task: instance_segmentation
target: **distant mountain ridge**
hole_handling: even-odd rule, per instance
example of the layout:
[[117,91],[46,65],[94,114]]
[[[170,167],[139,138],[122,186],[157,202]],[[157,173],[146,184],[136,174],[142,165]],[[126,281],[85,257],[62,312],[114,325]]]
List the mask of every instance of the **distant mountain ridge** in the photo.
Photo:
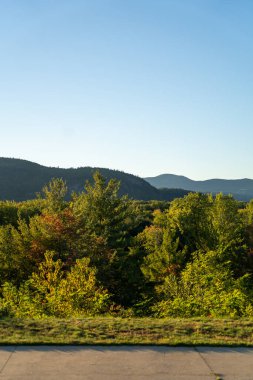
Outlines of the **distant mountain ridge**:
[[201,192],[208,193],[217,193],[221,192],[225,194],[232,194],[236,199],[241,200],[247,201],[253,198],[253,180],[248,178],[242,179],[235,179],[231,180],[225,179],[212,179],[201,181],[195,181],[188,178],[184,176],[180,176],[172,174],[164,174],[154,177],[148,177],[144,179],[157,189],[166,188],[179,188],[191,191]]
[[143,179],[133,175],[119,171],[102,168],[82,167],[76,169],[72,168],[67,169],[43,166],[36,163],[25,160],[10,158],[2,158],[0,160],[0,200],[10,200],[21,201],[35,198],[37,193],[41,191],[44,186],[53,178],[61,178],[65,180],[69,190],[68,197],[70,197],[70,193],[74,191],[77,193],[84,190],[84,185],[87,180],[91,180],[94,171],[99,170],[109,181],[112,177],[121,181],[119,195],[127,195],[131,198],[139,200],[169,200],[186,195],[188,191],[177,189],[167,189],[159,190],[151,185]]

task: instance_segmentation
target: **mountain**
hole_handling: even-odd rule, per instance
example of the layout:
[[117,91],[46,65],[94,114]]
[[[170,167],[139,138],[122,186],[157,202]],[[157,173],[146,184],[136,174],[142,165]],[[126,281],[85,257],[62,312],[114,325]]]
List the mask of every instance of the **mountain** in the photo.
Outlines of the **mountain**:
[[94,171],[99,170],[106,179],[117,178],[121,183],[119,194],[122,195],[126,194],[131,198],[141,200],[171,200],[177,197],[181,197],[189,193],[185,190],[169,189],[165,189],[159,190],[151,185],[143,179],[136,176],[119,171],[102,168],[82,167],[76,169],[72,168],[67,169],[43,166],[29,161],[11,158],[0,158],[0,200],[10,200],[21,201],[35,198],[37,193],[53,178],[61,178],[65,180],[69,190],[68,199],[72,191],[78,192],[83,191],[86,180],[91,180]]
[[245,178],[245,179],[228,180],[224,179],[213,179],[201,181],[195,181],[183,176],[179,176],[172,174],[164,174],[154,177],[149,177],[144,179],[155,187],[159,189],[164,188],[178,188],[185,189],[190,191],[194,191],[208,193],[217,193],[221,192],[225,194],[232,194],[236,199],[240,200],[247,201],[253,198],[253,180]]

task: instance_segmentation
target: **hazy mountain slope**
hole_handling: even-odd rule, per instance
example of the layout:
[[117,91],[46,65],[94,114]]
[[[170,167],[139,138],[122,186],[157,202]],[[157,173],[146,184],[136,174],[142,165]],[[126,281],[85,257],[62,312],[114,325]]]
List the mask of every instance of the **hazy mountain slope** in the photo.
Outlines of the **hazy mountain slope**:
[[146,181],[157,188],[169,188],[168,184],[170,184],[170,188],[181,188],[186,189],[193,187],[193,182],[195,182],[186,177],[170,174],[164,174],[154,177],[149,177],[145,178]]
[[222,192],[225,194],[233,194],[237,199],[244,200],[248,200],[253,198],[253,180],[251,179],[223,180],[225,179],[213,179],[202,181],[195,181],[183,176],[179,176],[171,174],[163,174],[158,176],[145,178],[146,181],[157,188],[180,188],[185,189],[190,191],[209,192],[215,193]]
[[63,178],[67,183],[69,190],[69,194],[73,191],[79,192],[83,190],[86,180],[92,179],[92,173],[97,169],[108,179],[115,178],[121,180],[120,195],[127,194],[131,198],[143,200],[170,200],[176,197],[185,195],[187,192],[183,190],[158,190],[143,179],[133,175],[118,171],[108,169],[85,167],[74,169],[73,168],[67,169],[47,167],[25,160],[5,158],[0,158],[0,200],[15,200],[20,201],[34,198],[37,192],[40,192],[44,185],[48,183],[53,178]]

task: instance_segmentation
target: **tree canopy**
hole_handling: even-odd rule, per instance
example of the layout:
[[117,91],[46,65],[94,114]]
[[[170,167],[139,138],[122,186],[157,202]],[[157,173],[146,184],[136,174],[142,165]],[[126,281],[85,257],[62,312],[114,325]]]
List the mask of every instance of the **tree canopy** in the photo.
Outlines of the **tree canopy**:
[[253,316],[253,311],[253,258],[253,212],[252,201],[245,205],[228,196],[220,194],[215,196],[192,192],[183,198],[167,202],[154,201],[146,202],[131,200],[125,196],[119,196],[119,181],[114,179],[106,180],[100,172],[95,172],[92,181],[87,181],[82,193],[73,193],[70,200],[66,202],[67,185],[62,179],[55,179],[45,186],[37,199],[29,202],[0,202],[0,315],[43,318],[51,316],[64,317],[101,314],[151,316]]

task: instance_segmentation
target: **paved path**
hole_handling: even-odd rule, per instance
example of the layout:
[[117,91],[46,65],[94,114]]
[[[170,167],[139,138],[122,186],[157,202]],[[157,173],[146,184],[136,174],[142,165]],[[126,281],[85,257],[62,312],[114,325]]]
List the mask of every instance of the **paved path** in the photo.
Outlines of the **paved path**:
[[69,346],[1,346],[0,351],[0,380],[86,380],[186,380],[215,380],[219,379],[226,380],[253,380],[253,349],[249,348],[182,347],[157,347],[151,346],[147,347],[135,346],[91,346],[87,347]]

